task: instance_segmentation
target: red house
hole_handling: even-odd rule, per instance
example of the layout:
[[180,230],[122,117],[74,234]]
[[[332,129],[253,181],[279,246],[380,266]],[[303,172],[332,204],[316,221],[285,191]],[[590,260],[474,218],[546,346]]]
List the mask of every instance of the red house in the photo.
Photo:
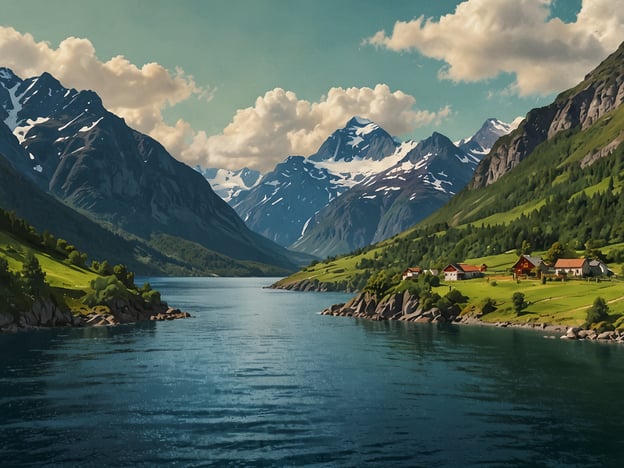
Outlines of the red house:
[[[514,272],[516,276],[527,275],[532,275],[536,267],[540,272],[545,269],[545,265],[540,257],[536,257],[524,254],[525,255],[521,255],[517,262],[512,267]],[[538,277],[540,276],[538,273]]]

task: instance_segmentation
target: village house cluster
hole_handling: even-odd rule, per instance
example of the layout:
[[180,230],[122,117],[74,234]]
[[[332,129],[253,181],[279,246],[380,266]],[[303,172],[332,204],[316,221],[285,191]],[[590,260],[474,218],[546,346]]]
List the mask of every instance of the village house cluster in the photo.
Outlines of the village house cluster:
[[[554,265],[547,265],[540,257],[528,255],[521,255],[518,260],[511,268],[512,274],[515,278],[532,277],[540,278],[545,275],[562,278],[607,277],[614,274],[603,261],[597,260],[589,260],[585,258],[575,259],[558,259]],[[445,281],[455,281],[483,277],[488,267],[484,264],[479,266],[462,263],[453,263],[446,266],[443,270]],[[422,274],[427,273],[437,276],[438,270],[424,270],[419,267],[410,267],[403,272],[402,279],[417,277]]]

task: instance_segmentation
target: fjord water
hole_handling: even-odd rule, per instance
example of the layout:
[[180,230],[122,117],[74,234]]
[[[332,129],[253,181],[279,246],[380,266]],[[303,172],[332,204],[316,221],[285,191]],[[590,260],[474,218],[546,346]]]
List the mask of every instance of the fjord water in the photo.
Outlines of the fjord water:
[[270,279],[150,279],[171,304],[193,313],[192,319],[104,328],[46,330],[0,336],[0,465],[135,466],[177,465],[184,466],[364,466],[618,466],[624,447],[624,420],[620,396],[624,387],[624,348],[617,345],[547,339],[539,332],[481,327],[379,322],[321,316],[317,313],[332,303],[347,300],[349,295],[334,293],[299,293],[262,289]]

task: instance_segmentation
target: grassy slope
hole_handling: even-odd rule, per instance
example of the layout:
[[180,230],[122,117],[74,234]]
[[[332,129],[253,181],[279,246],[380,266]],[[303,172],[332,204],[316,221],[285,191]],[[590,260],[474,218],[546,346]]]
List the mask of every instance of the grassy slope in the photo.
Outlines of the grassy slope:
[[8,260],[10,271],[21,271],[25,253],[29,250],[33,252],[40,264],[42,269],[46,274],[46,282],[50,284],[54,298],[74,312],[86,312],[87,309],[79,300],[92,291],[90,283],[99,276],[92,271],[67,264],[60,259],[38,250],[11,235],[0,231],[0,255]]
[[[517,167],[494,184],[479,190],[464,190],[444,207],[419,224],[388,240],[353,254],[311,265],[279,283],[285,284],[310,279],[331,283],[345,282],[364,271],[355,266],[363,259],[370,259],[377,255],[381,258],[383,251],[393,253],[383,267],[394,272],[413,265],[402,264],[400,255],[394,255],[393,242],[399,240],[418,243],[425,228],[437,229],[436,237],[445,236],[446,226],[462,229],[470,224],[475,228],[482,226],[506,226],[517,221],[543,207],[554,198],[565,192],[571,201],[584,194],[588,196],[606,192],[612,176],[613,194],[621,194],[624,187],[624,170],[614,171],[598,180],[590,175],[594,168],[583,170],[583,177],[572,180],[572,176],[586,156],[594,155],[604,149],[620,145],[615,155],[610,156],[612,168],[616,167],[616,158],[622,158],[622,144],[624,137],[624,105],[604,116],[586,130],[566,130],[539,146]],[[506,272],[517,260],[516,253],[511,252],[487,257],[463,259],[468,263],[488,265],[489,269],[486,278],[443,284],[439,287],[438,293],[444,296],[450,287],[459,289],[475,305],[488,297],[496,301],[498,309],[482,318],[487,321],[534,322],[579,325],[584,322],[586,313],[596,297],[601,296],[608,302],[611,314],[619,317],[614,323],[624,325],[624,281],[617,279],[597,283],[579,280],[565,282],[524,280],[517,282]],[[511,307],[511,297],[516,291],[523,292],[530,305],[522,314],[516,316]],[[624,243],[602,246],[603,253],[624,248]],[[624,272],[622,264],[610,264],[610,268],[618,274]],[[551,225],[556,233],[559,229],[556,221]],[[516,245],[506,245],[505,249],[515,249]],[[562,211],[562,218],[571,215]],[[451,260],[442,256],[440,262]],[[567,98],[564,92],[559,99]]]
[[[505,270],[511,267],[517,259],[515,252],[500,255],[466,260],[474,265],[484,263],[489,266],[486,276],[482,278],[458,282],[450,282],[451,287],[456,288],[469,297],[473,305],[488,297],[496,301],[498,309],[482,317],[482,320],[491,322],[506,321],[517,323],[533,322],[542,323],[580,325],[584,322],[586,313],[596,297],[603,297],[609,304],[611,315],[624,316],[624,281],[617,278],[607,281],[570,280],[565,282],[549,281],[544,284],[535,279],[515,281]],[[508,309],[512,307],[511,298],[515,292],[525,293],[525,300],[530,303],[529,307],[519,315]],[[442,296],[448,289],[449,283],[443,283],[439,292]],[[536,251],[535,255],[544,254]]]
[[[544,284],[536,280],[522,280],[518,283],[509,276],[502,278],[497,278],[493,287],[493,279],[486,278],[464,281],[459,284],[453,283],[452,286],[471,298],[471,303],[476,304],[481,300],[488,297],[496,301],[497,310],[482,317],[482,320],[489,322],[508,321],[514,323],[521,323],[530,322],[556,324],[581,325],[585,320],[586,313],[596,297],[602,297],[607,301],[612,315],[620,316],[624,315],[624,282],[620,280],[604,281],[599,282],[583,280],[572,280],[565,282],[548,282]],[[512,309],[511,298],[515,292],[521,292],[525,294],[525,300],[529,303],[529,307],[518,316]],[[441,293],[445,292],[447,284],[441,286]]]
[[89,282],[99,276],[92,271],[67,264],[60,260],[46,253],[34,250],[33,247],[25,244],[11,235],[0,231],[0,254],[8,260],[9,264],[9,268],[13,271],[17,271],[21,270],[25,252],[29,250],[33,251],[41,266],[42,270],[46,272],[46,280],[51,286],[56,288],[77,289],[82,291],[89,289]]

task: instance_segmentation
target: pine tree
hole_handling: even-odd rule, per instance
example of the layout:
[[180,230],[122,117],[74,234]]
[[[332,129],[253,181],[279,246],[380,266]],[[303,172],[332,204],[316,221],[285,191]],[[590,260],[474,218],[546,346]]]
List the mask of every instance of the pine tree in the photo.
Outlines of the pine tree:
[[23,263],[23,266],[21,272],[21,281],[24,292],[35,297],[41,295],[46,289],[45,274],[42,270],[39,262],[34,254],[30,251],[26,253]]

